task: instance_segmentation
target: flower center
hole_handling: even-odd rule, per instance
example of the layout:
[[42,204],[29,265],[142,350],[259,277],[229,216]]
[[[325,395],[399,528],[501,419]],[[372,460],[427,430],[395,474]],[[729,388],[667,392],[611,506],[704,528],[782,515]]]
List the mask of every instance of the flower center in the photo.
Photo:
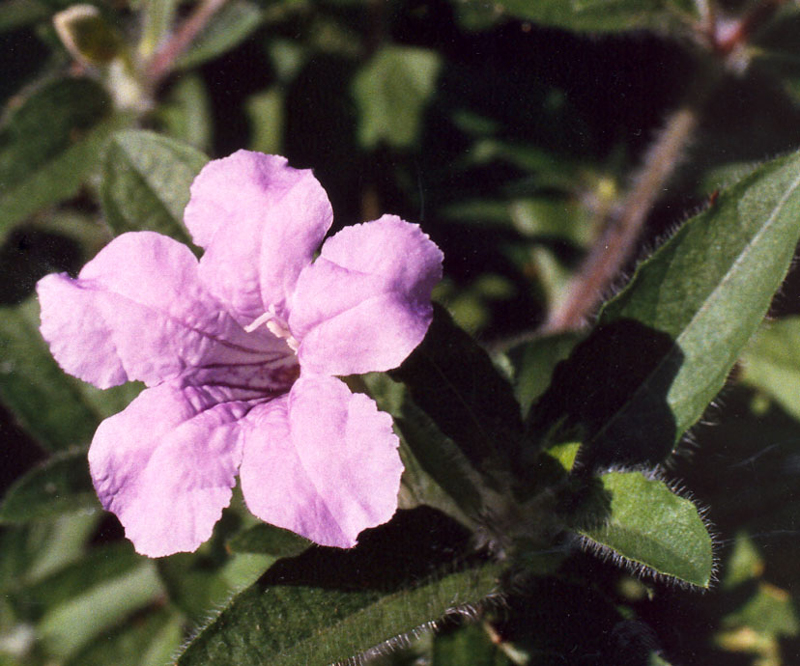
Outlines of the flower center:
[[264,323],[269,331],[278,338],[285,340],[288,346],[295,352],[299,349],[299,342],[292,334],[285,320],[275,313],[274,306],[270,305],[269,309],[255,320],[243,329],[248,333],[255,330]]

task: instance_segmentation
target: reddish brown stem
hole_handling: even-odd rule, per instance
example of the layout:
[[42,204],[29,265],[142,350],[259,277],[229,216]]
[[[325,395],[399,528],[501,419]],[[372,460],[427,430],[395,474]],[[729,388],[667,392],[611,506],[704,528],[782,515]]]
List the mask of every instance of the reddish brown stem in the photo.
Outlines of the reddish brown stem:
[[154,87],[170,73],[176,60],[185,52],[197,36],[203,29],[214,14],[224,5],[227,0],[203,0],[192,13],[171,36],[169,40],[156,53],[148,64],[147,69],[147,78],[150,83]]

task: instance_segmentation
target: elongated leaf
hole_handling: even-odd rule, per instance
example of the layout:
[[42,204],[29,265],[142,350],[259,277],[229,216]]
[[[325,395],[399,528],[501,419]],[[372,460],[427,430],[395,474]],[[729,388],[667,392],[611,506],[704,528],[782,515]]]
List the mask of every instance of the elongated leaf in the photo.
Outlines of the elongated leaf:
[[90,173],[96,168],[110,134],[131,121],[124,115],[111,115],[112,104],[104,90],[88,79],[62,79],[43,88],[32,95],[13,113],[0,133],[0,240],[17,223],[41,208],[74,195]]
[[0,522],[20,523],[86,508],[99,508],[90,476],[85,450],[77,450],[52,457],[17,480],[6,493],[0,506]]
[[586,442],[587,464],[660,462],[698,419],[724,383],[739,354],[761,322],[773,296],[785,276],[800,234],[800,152],[763,165],[723,194],[713,207],[687,222],[671,239],[638,268],[629,286],[603,308],[596,331],[574,351],[569,361],[556,369],[552,386],[533,411],[541,431],[558,425],[568,433],[564,436]]
[[601,32],[615,32],[651,28],[661,32],[666,28],[686,22],[693,17],[695,10],[693,3],[685,0],[584,0],[568,2],[561,0],[500,0],[499,7],[511,15],[533,21],[538,24],[558,27],[578,31]]
[[422,114],[429,98],[433,94],[440,65],[438,56],[433,52],[417,48],[392,46],[383,48],[359,73],[353,83],[353,93],[359,109],[359,140],[364,147],[373,148],[383,141],[391,146],[401,148],[410,146],[418,140]]
[[19,306],[0,310],[0,399],[14,414],[22,426],[49,450],[60,450],[88,443],[101,419],[119,411],[138,393],[138,385],[130,384],[107,391],[100,391],[65,374],[54,361],[45,342],[39,333],[38,303],[33,299]]
[[189,188],[194,178],[208,160],[206,156],[188,145],[150,132],[130,130],[118,133],[113,137],[105,159],[101,191],[103,207],[108,223],[116,233],[137,230],[151,230],[166,234],[182,241],[189,241],[189,235],[182,223],[183,211],[189,199]]
[[453,543],[443,552],[442,545],[424,541],[425,535],[436,534],[445,524],[431,511],[416,510],[405,514],[385,527],[362,534],[359,546],[351,551],[318,548],[312,549],[295,559],[278,562],[258,582],[235,597],[230,605],[196,637],[176,663],[182,666],[217,663],[234,663],[240,666],[266,664],[277,666],[336,663],[426,624],[458,606],[475,604],[496,589],[498,568],[490,564],[476,564],[471,568],[454,572],[451,564],[447,574],[431,575],[454,555]]
[[788,412],[800,420],[800,317],[790,317],[779,321],[769,323],[757,336],[745,351],[742,357],[742,369],[740,380],[744,383],[757,387],[772,397]]
[[631,565],[638,571],[644,570],[673,578],[701,587],[708,587],[712,581],[714,562],[711,538],[693,502],[675,495],[661,480],[646,477],[639,472],[611,472],[600,477],[607,505],[603,510],[607,517],[601,526],[584,528],[578,530],[587,540],[589,547]]

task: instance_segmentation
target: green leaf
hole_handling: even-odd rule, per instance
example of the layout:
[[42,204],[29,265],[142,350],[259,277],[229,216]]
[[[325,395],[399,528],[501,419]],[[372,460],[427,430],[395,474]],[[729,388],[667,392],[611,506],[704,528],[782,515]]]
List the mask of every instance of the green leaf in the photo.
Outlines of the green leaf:
[[394,148],[406,148],[418,142],[422,116],[429,99],[434,92],[436,81],[441,65],[438,55],[431,51],[410,47],[388,46],[380,50],[365,67],[360,70],[353,82],[353,94],[359,110],[358,138],[362,146],[371,150],[383,141]]
[[15,604],[20,608],[20,615],[34,621],[39,619],[51,610],[75,598],[87,593],[91,588],[105,583],[134,570],[143,561],[134,551],[129,542],[121,542],[98,547],[89,551],[77,562],[61,568],[33,584],[25,586],[14,593]]
[[485,628],[479,625],[468,624],[455,630],[436,636],[433,646],[432,666],[455,666],[459,664],[474,666],[512,666],[513,662],[505,656],[496,643],[489,636]]
[[140,560],[136,567],[90,588],[79,595],[49,610],[42,619],[39,628],[42,643],[51,654],[64,658],[71,656],[105,631],[133,613],[153,603],[164,593],[152,562]]
[[541,337],[515,346],[506,353],[514,369],[514,393],[521,407],[523,416],[527,415],[531,406],[545,391],[550,383],[555,366],[561,361],[566,359],[583,336],[577,333],[565,333],[557,335]]
[[7,491],[0,506],[0,522],[21,523],[87,508],[97,508],[98,504],[89,471],[85,450],[77,450],[54,456],[19,478]]
[[[459,606],[476,604],[496,589],[498,566],[483,563],[456,572],[449,563],[455,552],[452,540],[425,542],[451,524],[432,511],[415,510],[398,516],[389,525],[362,533],[358,547],[352,550],[312,548],[296,559],[279,561],[256,583],[235,597],[229,606],[197,636],[177,661],[178,666],[219,663],[234,663],[240,666],[267,664],[274,666],[326,664],[342,661],[402,634],[411,632]],[[459,550],[468,544],[468,534],[459,533]],[[448,573],[431,576],[441,566]]]
[[600,477],[603,498],[605,519],[600,526],[578,528],[578,532],[584,537],[589,548],[604,556],[609,555],[631,566],[637,571],[644,571],[676,579],[704,588],[708,588],[713,579],[714,561],[711,538],[696,507],[692,502],[673,493],[663,481],[635,472],[611,472]]
[[111,142],[104,162],[101,190],[103,209],[109,224],[117,234],[133,230],[151,230],[166,234],[184,242],[191,240],[182,222],[184,209],[189,199],[189,188],[196,175],[209,159],[191,146],[150,132],[129,130],[115,134]]
[[292,532],[264,523],[260,523],[234,536],[228,543],[231,550],[235,552],[246,553],[261,553],[281,557],[292,557],[300,554],[312,545],[310,541]]
[[165,132],[174,138],[189,144],[199,150],[206,150],[211,146],[213,120],[211,114],[211,101],[205,85],[201,77],[195,73],[182,76],[177,80],[156,112]]
[[13,413],[22,426],[44,446],[50,450],[60,450],[89,443],[100,420],[124,408],[139,391],[139,384],[129,384],[103,392],[65,374],[52,357],[38,330],[39,320],[38,301],[32,299],[15,308],[2,308],[0,322],[0,399]]
[[66,666],[107,666],[111,663],[115,666],[164,666],[182,643],[183,639],[183,622],[181,617],[169,609],[161,609],[138,618],[133,622],[125,620],[100,640],[92,642],[66,662]]
[[97,165],[110,134],[129,122],[129,117],[122,115],[111,116],[112,103],[105,91],[98,85],[88,79],[63,78],[42,88],[33,94],[12,114],[0,133],[0,240],[4,237],[15,224],[40,209],[74,195]]
[[761,322],[788,269],[800,231],[800,152],[765,164],[722,194],[714,206],[689,221],[649,259],[640,265],[629,285],[602,309],[597,328],[554,373],[552,386],[531,412],[539,434],[558,430],[560,441],[583,440],[587,450],[579,457],[588,465],[657,463],[663,460],[723,386],[738,356]]
[[519,451],[522,429],[519,406],[513,396],[511,386],[493,365],[487,353],[481,348],[461,329],[455,325],[446,310],[437,305],[434,308],[434,319],[424,340],[398,369],[390,372],[390,376],[405,383],[415,404],[429,416],[445,436],[453,440],[470,463],[480,471],[496,470],[515,458]]
[[262,11],[255,3],[244,0],[236,0],[229,3],[219,10],[184,55],[180,57],[176,63],[176,67],[180,69],[190,69],[219,56],[234,48],[249,37],[259,26],[263,20],[264,16]]
[[513,16],[529,20],[541,25],[552,26],[577,31],[600,32],[613,32],[635,30],[649,28],[662,32],[667,28],[687,23],[695,18],[696,8],[691,0],[581,0],[569,2],[562,0],[500,0],[498,7]]
[[756,387],[775,399],[787,412],[800,420],[800,317],[795,316],[768,323],[758,334],[742,355],[742,363],[740,379],[743,383]]
[[47,6],[37,0],[6,0],[0,7],[0,32],[7,32],[41,20],[47,18],[50,12]]
[[267,90],[251,96],[247,100],[245,106],[251,128],[252,138],[249,145],[254,150],[270,154],[280,154],[282,150],[282,145],[284,129],[284,112],[285,96],[281,86],[272,86]]

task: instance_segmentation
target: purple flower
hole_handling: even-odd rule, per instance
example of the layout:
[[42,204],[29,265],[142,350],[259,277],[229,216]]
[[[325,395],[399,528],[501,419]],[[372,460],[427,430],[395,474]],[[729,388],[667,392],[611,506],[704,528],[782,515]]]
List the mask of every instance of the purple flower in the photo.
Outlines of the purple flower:
[[326,240],[317,259],[311,261],[332,222],[332,209],[324,191],[310,171],[290,169],[284,158],[243,151],[208,164],[194,181],[184,220],[196,243],[206,250],[199,262],[187,247],[155,232],[124,233],[108,245],[73,279],[64,274],[46,276],[38,284],[43,335],[63,369],[103,389],[136,379],[148,386],[124,411],[101,422],[91,445],[88,463],[102,505],[117,514],[138,552],[154,557],[195,549],[207,539],[230,498],[238,469],[245,501],[255,516],[327,546],[352,547],[362,529],[386,522],[394,514],[402,467],[390,418],[365,395],[352,393],[337,376],[391,369],[399,365],[424,337],[432,317],[429,293],[441,276],[442,253],[417,226],[388,215],[369,223],[348,227]]

